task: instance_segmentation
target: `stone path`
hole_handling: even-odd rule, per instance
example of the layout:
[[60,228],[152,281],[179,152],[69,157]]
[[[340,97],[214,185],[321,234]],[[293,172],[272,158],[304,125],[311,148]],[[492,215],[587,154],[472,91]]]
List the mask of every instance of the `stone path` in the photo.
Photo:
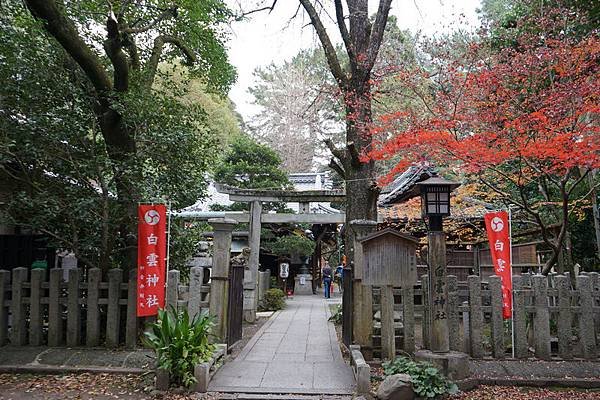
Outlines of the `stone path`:
[[334,326],[329,320],[328,302],[318,296],[297,296],[287,301],[287,307],[273,316],[257,333],[245,347],[235,360],[225,364],[215,375],[209,386],[209,391],[220,392],[263,393],[337,394],[352,394],[355,384],[352,370],[344,361],[338,344]]

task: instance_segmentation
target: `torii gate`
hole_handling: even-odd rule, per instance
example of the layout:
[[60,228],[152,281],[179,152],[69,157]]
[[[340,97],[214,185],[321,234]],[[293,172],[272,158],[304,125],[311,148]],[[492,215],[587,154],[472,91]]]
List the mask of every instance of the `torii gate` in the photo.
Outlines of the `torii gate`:
[[[345,190],[317,190],[299,191],[277,190],[243,189],[222,185],[215,185],[218,192],[228,194],[231,201],[250,203],[250,213],[227,213],[228,217],[242,223],[249,223],[249,242],[250,252],[249,267],[244,276],[244,319],[248,322],[254,322],[256,318],[256,312],[258,304],[257,292],[261,225],[263,223],[297,223],[320,224],[345,224],[345,213],[326,214],[318,213],[310,213],[310,202],[331,202],[344,200],[345,196]],[[299,214],[285,213],[262,213],[262,202],[276,202],[299,203]]]

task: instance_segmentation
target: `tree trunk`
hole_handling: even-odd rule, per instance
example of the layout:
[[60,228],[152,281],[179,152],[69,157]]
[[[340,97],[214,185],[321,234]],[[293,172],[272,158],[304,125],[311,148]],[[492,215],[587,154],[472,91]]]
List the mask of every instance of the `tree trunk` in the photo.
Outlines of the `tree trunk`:
[[124,262],[121,267],[125,270],[125,277],[129,276],[127,271],[137,266],[137,234],[136,230],[137,214],[137,203],[140,199],[139,194],[135,186],[136,166],[131,164],[136,154],[136,147],[133,132],[125,126],[122,116],[105,104],[100,107],[98,114],[99,123],[106,145],[108,155],[113,162],[114,179],[119,203],[125,209],[125,218],[120,224],[119,235],[125,246]]
[[[377,204],[379,189],[376,184],[374,162],[370,161],[365,163],[358,159],[360,152],[369,147],[371,143],[371,138],[368,131],[372,120],[370,87],[368,80],[362,81],[352,79],[350,92],[346,94],[346,143],[350,144],[347,150],[348,154],[344,165],[346,185],[346,227],[350,228],[350,221],[357,219],[377,220]],[[354,259],[353,236],[351,229],[346,229],[346,251],[348,262],[352,263]]]

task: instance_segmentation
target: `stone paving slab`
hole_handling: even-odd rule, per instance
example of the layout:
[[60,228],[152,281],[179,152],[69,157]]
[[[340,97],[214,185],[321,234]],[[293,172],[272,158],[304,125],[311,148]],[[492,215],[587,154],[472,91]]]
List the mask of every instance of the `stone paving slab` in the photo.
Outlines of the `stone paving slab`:
[[232,393],[282,393],[332,395],[340,395],[351,394],[356,386],[352,370],[343,360],[333,324],[328,321],[329,313],[328,302],[318,296],[297,296],[288,300],[286,309],[276,313],[248,343],[235,359],[225,364],[214,376],[209,386],[209,391]]

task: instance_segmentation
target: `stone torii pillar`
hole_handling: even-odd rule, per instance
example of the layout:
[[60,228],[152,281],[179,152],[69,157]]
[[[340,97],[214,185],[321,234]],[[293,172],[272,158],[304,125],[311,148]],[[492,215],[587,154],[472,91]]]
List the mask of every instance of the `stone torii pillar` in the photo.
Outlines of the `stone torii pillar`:
[[214,230],[213,247],[213,263],[211,273],[211,288],[209,304],[209,313],[215,317],[215,325],[213,330],[217,343],[226,343],[228,327],[227,324],[228,320],[229,288],[229,272],[232,232],[237,222],[231,219],[221,218],[208,219]]
[[250,256],[248,262],[248,267],[244,272],[244,283],[243,281],[244,295],[243,311],[245,321],[252,323],[256,321],[256,315],[258,304],[258,278],[259,262],[261,227],[262,204],[260,200],[253,200],[250,204],[249,237]]

